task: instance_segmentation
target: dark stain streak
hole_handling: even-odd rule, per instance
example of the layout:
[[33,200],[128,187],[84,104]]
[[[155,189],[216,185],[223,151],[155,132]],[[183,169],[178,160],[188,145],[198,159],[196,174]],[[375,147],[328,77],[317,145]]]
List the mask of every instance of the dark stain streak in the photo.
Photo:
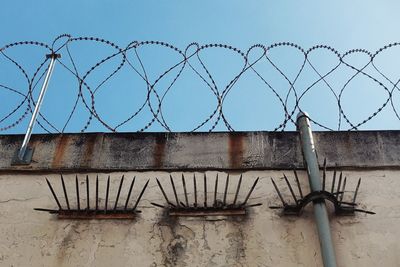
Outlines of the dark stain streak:
[[97,137],[97,135],[89,135],[84,141],[84,151],[81,160],[81,166],[91,166],[91,163],[93,159],[93,155],[94,147],[96,143]]
[[159,168],[163,166],[165,153],[166,140],[165,135],[161,134],[156,136],[156,142],[153,153],[154,165],[154,167]]

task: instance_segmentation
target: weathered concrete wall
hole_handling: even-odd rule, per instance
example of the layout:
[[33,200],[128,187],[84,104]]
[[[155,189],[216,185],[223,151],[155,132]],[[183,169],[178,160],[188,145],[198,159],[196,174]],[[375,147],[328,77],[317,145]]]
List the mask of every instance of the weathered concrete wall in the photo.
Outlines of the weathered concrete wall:
[[[102,133],[51,135],[34,135],[30,143],[35,149],[32,164],[25,166],[12,166],[12,159],[19,148],[23,139],[23,135],[0,135],[0,171],[19,171],[23,170],[34,171],[94,171],[159,170],[243,170],[266,169],[290,169],[294,167],[303,167],[303,160],[297,132],[236,132],[234,133],[116,133],[106,134]],[[336,164],[341,167],[348,168],[400,168],[400,131],[364,131],[360,132],[314,132],[316,146],[321,164],[325,156],[328,160],[328,167]]]
[[[302,217],[281,217],[277,211],[268,209],[268,205],[280,203],[268,178],[282,176],[282,171],[251,171],[244,173],[243,188],[248,188],[256,177],[261,177],[253,195],[251,203],[262,202],[264,206],[252,208],[246,218],[183,218],[173,219],[165,216],[161,210],[150,205],[151,201],[163,203],[162,196],[153,178],[158,177],[171,194],[167,172],[126,172],[125,177],[129,179],[136,175],[138,184],[134,192],[133,200],[137,197],[138,191],[147,179],[152,179],[139,208],[144,212],[134,221],[79,221],[57,220],[54,215],[33,211],[34,207],[51,208],[57,207],[41,174],[0,174],[0,266],[203,266],[322,266],[312,209],[306,210]],[[390,170],[378,170],[374,171],[348,171],[344,173],[348,178],[347,189],[353,189],[359,177],[363,178],[358,199],[364,205],[360,206],[375,211],[376,215],[359,214],[353,217],[331,217],[332,230],[339,266],[397,266],[400,261],[400,232],[398,228],[400,221],[400,200],[398,192],[400,185],[400,171]],[[74,196],[74,182],[75,174],[65,175],[71,203]],[[112,173],[111,200],[115,199],[115,194],[121,173]],[[62,196],[59,177],[53,174],[47,174],[59,196]],[[207,172],[211,193],[216,172]],[[181,173],[171,173],[177,180],[178,192],[183,192],[179,177]],[[105,190],[105,181],[107,174],[100,174],[101,189]],[[231,173],[232,185],[236,185],[239,174]],[[85,192],[84,175],[80,173],[81,191]],[[219,187],[222,192],[225,175],[221,172]],[[304,173],[299,174],[305,189],[307,180]],[[232,199],[235,187],[231,186],[228,198]],[[283,179],[277,179],[281,188],[285,188]],[[89,173],[93,186],[95,174]],[[242,190],[240,196],[241,200],[248,190]],[[121,200],[125,197],[127,191],[122,191]],[[289,171],[289,179],[294,178]],[[186,173],[189,178],[193,174]],[[80,197],[85,198],[83,192]],[[213,198],[210,192],[209,199]]]

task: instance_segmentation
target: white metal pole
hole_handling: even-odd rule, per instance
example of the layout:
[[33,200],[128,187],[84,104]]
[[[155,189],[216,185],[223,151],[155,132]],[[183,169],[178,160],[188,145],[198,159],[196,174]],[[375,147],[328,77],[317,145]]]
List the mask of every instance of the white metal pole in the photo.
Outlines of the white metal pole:
[[57,54],[51,54],[47,56],[50,58],[50,62],[44,81],[37,101],[30,121],[27,130],[21,147],[18,154],[18,159],[22,161],[24,160],[24,158],[27,148],[28,144],[30,140],[33,129],[43,101],[44,96],[47,90],[50,79],[53,72],[56,60],[61,55]]

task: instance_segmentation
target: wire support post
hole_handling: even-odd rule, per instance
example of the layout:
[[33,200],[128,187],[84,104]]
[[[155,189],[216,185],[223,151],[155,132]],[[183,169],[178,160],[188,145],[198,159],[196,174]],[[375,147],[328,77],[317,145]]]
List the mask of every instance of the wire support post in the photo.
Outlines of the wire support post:
[[23,164],[30,164],[32,157],[33,153],[33,149],[28,147],[28,146],[32,133],[34,127],[43,102],[44,96],[47,90],[55,65],[57,59],[62,56],[59,54],[54,53],[46,55],[46,56],[50,61],[44,81],[42,86],[31,118],[27,128],[23,142],[12,163],[16,165]]
[[[307,113],[300,112],[297,116],[297,127],[299,132],[304,159],[305,159],[311,192],[323,190],[320,178],[319,167],[309,118]],[[315,219],[317,226],[318,233],[323,263],[324,267],[337,267],[336,258],[332,240],[329,221],[325,201],[313,201]]]

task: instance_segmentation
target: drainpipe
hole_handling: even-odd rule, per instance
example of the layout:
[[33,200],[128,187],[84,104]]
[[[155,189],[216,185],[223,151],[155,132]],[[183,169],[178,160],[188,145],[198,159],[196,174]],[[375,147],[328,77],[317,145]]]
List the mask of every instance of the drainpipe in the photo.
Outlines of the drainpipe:
[[[315,149],[313,137],[307,113],[300,112],[297,116],[297,127],[300,134],[301,143],[303,154],[307,168],[307,172],[309,179],[310,188],[312,192],[322,190],[322,188],[319,170],[319,166]],[[315,220],[317,225],[319,239],[324,267],[336,267],[336,259],[330,230],[330,226],[325,201],[323,200],[318,200],[313,202]]]

